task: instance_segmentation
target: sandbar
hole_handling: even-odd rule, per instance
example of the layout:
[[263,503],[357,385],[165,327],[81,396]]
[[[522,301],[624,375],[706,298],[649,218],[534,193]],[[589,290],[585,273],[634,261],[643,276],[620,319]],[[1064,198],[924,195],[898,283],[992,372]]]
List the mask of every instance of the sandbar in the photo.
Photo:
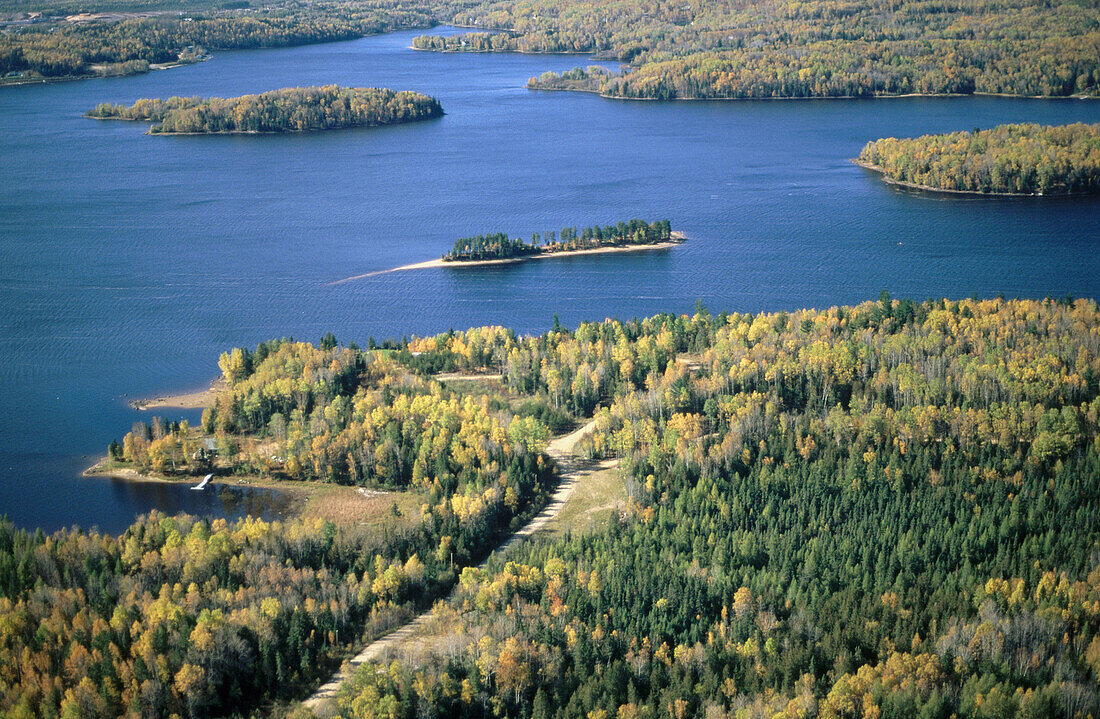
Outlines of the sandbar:
[[328,287],[374,276],[395,272],[439,268],[458,269],[491,265],[504,265],[536,260],[587,255],[669,249],[682,244],[686,238],[682,233],[673,232],[671,240],[649,244],[609,246],[586,249],[546,252],[503,259],[460,261],[445,261],[441,259],[430,260],[352,276],[328,283]]
[[130,400],[129,405],[133,408],[139,410],[149,410],[162,408],[185,409],[204,409],[211,406],[218,395],[228,387],[224,378],[218,378],[208,388],[193,392],[175,395],[161,396],[145,399]]

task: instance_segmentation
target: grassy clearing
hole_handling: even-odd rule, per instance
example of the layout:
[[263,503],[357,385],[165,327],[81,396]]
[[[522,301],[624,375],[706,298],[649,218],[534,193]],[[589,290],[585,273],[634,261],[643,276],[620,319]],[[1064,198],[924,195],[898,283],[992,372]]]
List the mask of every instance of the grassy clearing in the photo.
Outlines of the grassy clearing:
[[568,532],[576,533],[588,531],[598,526],[626,505],[627,498],[624,481],[620,476],[617,462],[612,460],[603,462],[590,468],[582,470],[570,497],[558,515],[548,522],[545,529],[556,536]]
[[483,377],[471,375],[453,375],[441,374],[432,377],[454,392],[465,395],[507,395],[499,375],[487,375]]
[[416,524],[420,517],[421,496],[413,492],[386,492],[339,485],[310,483],[301,488],[305,495],[297,514],[306,519],[322,518],[344,525],[366,525],[380,529],[387,525],[393,527]]

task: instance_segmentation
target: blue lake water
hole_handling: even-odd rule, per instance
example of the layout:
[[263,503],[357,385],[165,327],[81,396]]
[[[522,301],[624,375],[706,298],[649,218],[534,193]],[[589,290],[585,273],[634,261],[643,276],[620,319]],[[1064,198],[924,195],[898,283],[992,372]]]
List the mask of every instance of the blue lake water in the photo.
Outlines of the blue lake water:
[[[884,289],[904,297],[1100,295],[1100,198],[1015,200],[936,196],[895,190],[849,162],[869,139],[984,127],[1007,122],[1100,122],[1100,101],[979,98],[687,103],[619,102],[579,93],[535,93],[522,87],[529,76],[589,63],[583,57],[420,53],[407,48],[415,33],[398,33],[355,41],[277,50],[224,52],[199,65],[128,78],[0,89],[0,511],[22,526],[53,529],[73,524],[118,531],[150,508],[232,516],[248,511],[276,515],[281,509],[258,493],[230,502],[181,487],[82,479],[78,472],[145,415],[129,409],[126,399],[200,387],[217,374],[216,359],[228,347],[289,335],[314,341],[330,329],[344,342],[493,324],[539,333],[558,315],[564,322],[690,310],[698,298],[714,310],[749,311],[820,307],[873,299]],[[329,83],[417,90],[438,97],[448,115],[425,123],[297,136],[151,137],[143,124],[96,122],[80,116],[98,102],[176,95],[229,96],[291,86]],[[691,241],[670,251],[552,260],[497,268],[392,273],[330,287],[335,279],[437,257],[459,237],[495,231],[519,234],[633,218],[670,219]]]

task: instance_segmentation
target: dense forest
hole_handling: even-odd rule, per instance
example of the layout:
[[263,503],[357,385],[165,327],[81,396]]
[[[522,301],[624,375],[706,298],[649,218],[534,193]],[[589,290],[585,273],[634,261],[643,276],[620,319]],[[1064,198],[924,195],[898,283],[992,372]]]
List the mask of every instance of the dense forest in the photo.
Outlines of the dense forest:
[[[347,717],[493,716],[625,719],[639,717],[1083,717],[1100,715],[1100,312],[1094,301],[893,301],[885,294],[879,302],[820,311],[658,317],[626,323],[611,320],[515,342],[504,368],[509,385],[541,387],[557,405],[597,408],[599,429],[587,448],[591,456],[617,456],[629,495],[629,509],[595,533],[529,543],[487,571],[464,569],[448,612],[437,612],[440,637],[405,650],[399,663],[364,666],[340,694],[340,712]],[[463,363],[461,336],[421,340],[418,349]]]
[[638,218],[614,225],[586,227],[582,230],[572,227],[563,228],[560,233],[549,231],[542,236],[535,232],[528,242],[520,238],[511,238],[505,233],[482,235],[456,240],[453,249],[442,257],[443,261],[452,262],[509,259],[541,254],[569,251],[590,250],[608,247],[655,244],[674,240],[669,220],[663,220],[650,223]]
[[943,190],[980,193],[1037,194],[1047,195],[1092,193],[1100,191],[1100,125],[1076,124],[1061,126],[1043,126],[1035,124],[1003,125],[987,130],[922,136],[914,139],[880,139],[869,143],[861,152],[857,163],[881,172],[885,177],[897,182]]
[[157,123],[149,128],[152,134],[252,133],[300,132],[412,122],[441,116],[444,112],[436,99],[418,93],[376,88],[347,88],[334,86],[291,88],[234,98],[198,98],[140,99],[130,106],[103,103],[87,113],[88,117],[99,119],[140,120]]
[[[225,353],[219,363],[228,385],[195,427],[153,420],[110,447],[115,462],[170,475],[214,471],[326,481],[415,494],[419,511],[393,515],[381,528],[313,520],[213,522],[150,515],[116,538],[72,529],[47,537],[0,525],[0,709],[11,716],[208,716],[251,711],[307,692],[363,632],[375,637],[454,585],[435,622],[436,641],[420,642],[394,663],[365,665],[339,694],[338,709],[346,717],[552,717],[590,719],[653,717],[1084,717],[1100,715],[1100,311],[1094,300],[896,301],[886,296],[854,307],[772,313],[665,315],[626,322],[607,320],[526,338],[496,326],[410,339],[387,351],[279,340]],[[581,450],[592,458],[617,458],[627,497],[625,509],[594,532],[531,541],[483,570],[473,566],[493,541],[542,506],[550,471],[542,450],[550,428],[592,415],[598,426]],[[500,379],[460,391],[430,376],[440,370],[499,374]],[[216,456],[205,453],[202,437],[215,438]]]
[[552,74],[531,80],[533,87],[552,89],[588,89],[612,97],[657,99],[701,98],[846,97],[919,93],[1002,93],[1021,95],[1097,94],[1100,84],[1098,4],[1094,1],[1056,3],[1022,0],[1007,3],[979,0],[946,5],[935,0],[811,2],[681,3],[664,2],[633,4],[595,0],[483,0],[457,10],[453,22],[480,30],[459,36],[418,38],[416,48],[455,51],[588,52],[629,62],[627,72],[609,75],[586,73],[585,82]]
[[207,453],[198,428],[156,420],[138,425],[110,450],[114,462],[171,476],[208,471],[316,479],[411,494],[410,510],[370,524],[303,519],[272,523],[249,519],[230,524],[150,514],[117,538],[72,529],[47,537],[0,524],[0,711],[11,717],[202,716],[240,715],[302,694],[322,682],[354,643],[385,633],[451,587],[459,569],[479,560],[503,532],[511,531],[544,504],[551,468],[541,451],[549,432],[533,412],[516,411],[498,394],[456,394],[434,381],[419,378],[382,353],[339,347],[328,337],[319,347],[292,341],[275,341],[226,353],[220,362],[229,386],[203,415],[201,436],[216,437],[216,456]]

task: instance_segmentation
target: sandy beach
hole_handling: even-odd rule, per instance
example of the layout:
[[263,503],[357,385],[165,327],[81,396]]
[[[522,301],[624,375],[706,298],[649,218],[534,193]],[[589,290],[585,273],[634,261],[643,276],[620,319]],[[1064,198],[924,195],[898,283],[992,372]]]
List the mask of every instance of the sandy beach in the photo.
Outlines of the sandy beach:
[[204,409],[212,405],[214,400],[227,386],[223,378],[218,378],[208,388],[194,392],[175,395],[159,396],[154,398],[133,400],[129,402],[130,406],[138,410],[150,410],[163,408],[182,409]]
[[549,252],[504,259],[461,261],[453,261],[447,262],[441,259],[430,260],[401,266],[389,269],[355,275],[328,283],[329,287],[365,278],[395,272],[439,268],[458,269],[491,265],[505,265],[538,260],[587,255],[669,249],[682,244],[686,238],[682,233],[672,232],[672,240],[653,244],[613,246],[555,252]]

